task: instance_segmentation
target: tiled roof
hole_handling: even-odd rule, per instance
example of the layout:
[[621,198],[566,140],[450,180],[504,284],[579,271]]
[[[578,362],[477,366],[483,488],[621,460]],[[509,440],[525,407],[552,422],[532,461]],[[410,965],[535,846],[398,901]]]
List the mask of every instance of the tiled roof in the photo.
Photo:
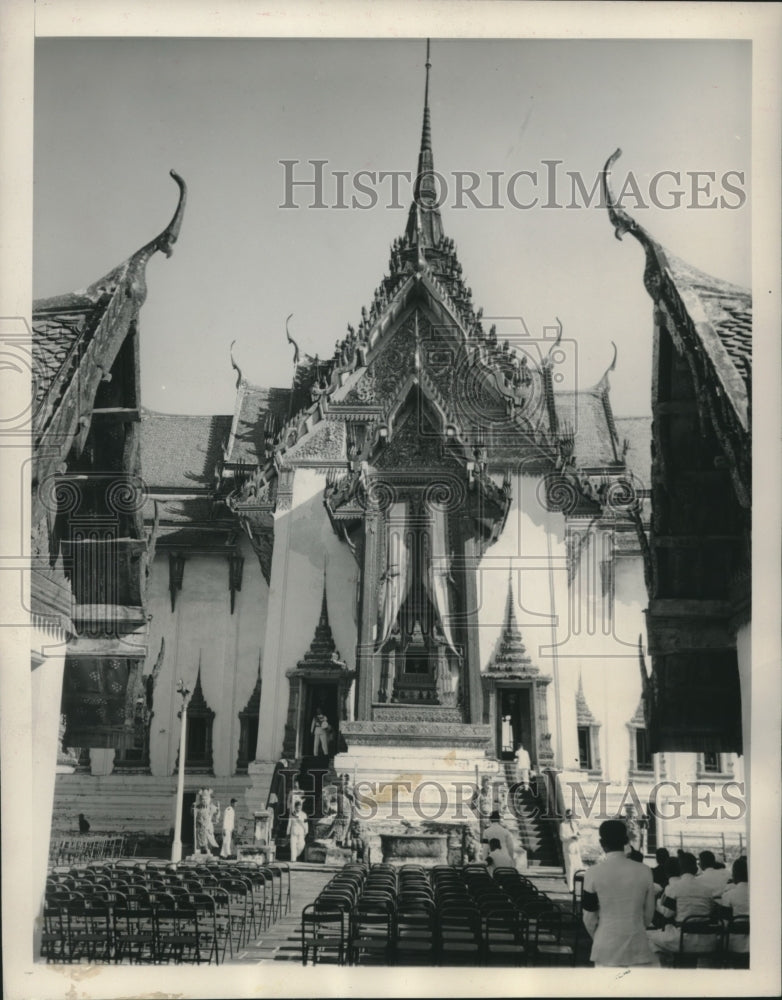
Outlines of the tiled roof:
[[749,290],[706,274],[666,251],[665,254],[669,270],[679,292],[687,292],[697,295],[708,322],[716,333],[725,349],[730,360],[747,388],[751,377],[752,343],[752,296]]
[[232,463],[243,462],[254,465],[265,465],[265,433],[269,423],[274,434],[288,420],[291,397],[291,389],[259,387],[242,381],[237,394],[235,426],[230,453],[227,460]]
[[616,460],[612,443],[612,438],[602,394],[598,391],[588,390],[584,391],[563,391],[555,393],[555,405],[559,423],[560,431],[572,430],[575,438],[574,458],[578,465],[585,468],[600,467],[615,464]]
[[[47,412],[55,407],[78,367],[81,353],[89,337],[94,330],[108,301],[108,296],[98,301],[85,295],[74,293],[36,301],[33,305],[32,327],[33,331],[32,346],[34,369],[33,400],[38,414],[45,403]],[[48,398],[55,381],[58,382],[56,398]]]
[[200,416],[165,414],[143,411],[141,421],[141,463],[142,475],[149,488],[161,488],[202,489],[214,486],[216,465],[222,456],[222,445],[228,441],[232,417],[225,415],[212,415]]
[[648,489],[651,485],[651,417],[616,417],[615,422],[620,443],[620,447],[626,439],[629,445],[625,460],[628,468],[644,488]]

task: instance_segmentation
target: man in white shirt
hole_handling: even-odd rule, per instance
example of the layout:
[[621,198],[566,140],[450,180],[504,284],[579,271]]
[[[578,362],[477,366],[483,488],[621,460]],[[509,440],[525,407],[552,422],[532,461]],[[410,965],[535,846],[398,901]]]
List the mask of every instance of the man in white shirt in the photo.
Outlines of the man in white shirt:
[[574,874],[583,868],[580,847],[580,829],[571,809],[566,809],[564,821],[560,825],[560,837],[562,844],[563,857],[568,891],[572,892],[574,887]]
[[500,816],[499,811],[495,810],[490,815],[490,824],[486,828],[483,834],[483,841],[487,846],[485,849],[485,857],[491,850],[491,841],[496,838],[499,842],[502,849],[510,858],[510,865],[513,867],[514,845],[512,836],[510,832],[500,821]]
[[606,859],[585,872],[582,900],[583,923],[593,940],[591,959],[595,966],[625,967],[634,966],[652,966],[656,964],[647,936],[646,928],[653,916],[655,895],[651,870],[644,864],[638,864],[625,856],[624,849],[627,839],[627,830],[622,820],[609,820],[602,823],[599,829],[600,843]]
[[224,811],[222,822],[222,843],[220,853],[220,857],[227,858],[232,854],[232,838],[235,825],[235,809],[236,799],[232,798],[229,804]]
[[727,868],[718,869],[716,866],[716,860],[712,851],[704,850],[698,855],[699,861],[700,873],[697,877],[708,885],[712,890],[713,894],[721,893],[727,885],[730,877],[730,874]]
[[[694,855],[684,852],[679,855],[680,877],[670,881],[657,905],[658,911],[673,921],[663,929],[649,931],[649,941],[655,951],[664,955],[677,954],[680,950],[680,926],[685,919],[692,916],[708,919],[712,912],[714,893],[711,887],[696,875],[697,863]],[[690,953],[703,953],[712,951],[715,945],[714,936],[692,934],[685,937],[685,952]]]
[[491,875],[494,876],[498,867],[515,868],[513,859],[502,847],[499,839],[492,837],[489,844],[490,851],[486,860],[487,866]]

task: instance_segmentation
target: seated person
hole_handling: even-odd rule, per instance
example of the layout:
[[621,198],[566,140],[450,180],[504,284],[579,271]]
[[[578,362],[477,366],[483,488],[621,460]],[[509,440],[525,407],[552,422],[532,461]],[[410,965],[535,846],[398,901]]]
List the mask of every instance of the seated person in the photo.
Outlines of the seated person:
[[716,860],[713,852],[708,850],[700,851],[699,858],[699,864],[701,871],[698,877],[711,887],[715,895],[722,892],[728,883],[729,877],[729,872],[724,868],[719,870],[716,866]]
[[670,856],[668,851],[664,846],[656,849],[655,855],[657,864],[652,869],[653,879],[656,885],[664,889],[668,882],[668,876],[666,870],[666,866]]
[[493,836],[489,843],[490,851],[486,859],[486,863],[490,873],[493,877],[498,868],[505,867],[514,868],[514,862],[512,857],[503,848],[499,839]]
[[[669,921],[663,929],[650,930],[648,934],[650,943],[656,952],[668,955],[678,953],[680,949],[680,925],[687,917],[694,916],[708,918],[712,915],[713,894],[709,886],[702,883],[701,879],[697,877],[697,862],[695,856],[683,851],[679,856],[680,877],[670,880],[657,906],[657,910]],[[715,940],[709,935],[704,935],[700,941],[698,936],[693,935],[686,939],[686,951],[693,953],[712,951]]]
[[[749,894],[747,857],[741,856],[732,865],[732,880],[717,899],[718,910],[722,916],[749,916]],[[729,950],[733,952],[749,953],[749,935],[737,934],[730,934]]]

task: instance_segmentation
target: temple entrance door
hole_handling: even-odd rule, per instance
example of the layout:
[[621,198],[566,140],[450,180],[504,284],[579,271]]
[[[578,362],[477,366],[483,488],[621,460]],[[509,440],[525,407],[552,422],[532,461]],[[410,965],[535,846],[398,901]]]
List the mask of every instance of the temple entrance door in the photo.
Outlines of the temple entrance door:
[[535,745],[530,706],[531,687],[527,686],[497,687],[497,699],[496,738],[499,758],[503,760],[512,760],[520,741],[529,752],[534,766],[535,760]]
[[329,735],[329,757],[339,752],[339,710],[338,685],[336,681],[319,683],[309,680],[305,682],[306,688],[306,694],[304,700],[304,714],[301,720],[301,727],[299,747],[302,757],[314,756],[314,737],[311,729],[312,721],[317,709],[320,708],[327,718],[331,728]]

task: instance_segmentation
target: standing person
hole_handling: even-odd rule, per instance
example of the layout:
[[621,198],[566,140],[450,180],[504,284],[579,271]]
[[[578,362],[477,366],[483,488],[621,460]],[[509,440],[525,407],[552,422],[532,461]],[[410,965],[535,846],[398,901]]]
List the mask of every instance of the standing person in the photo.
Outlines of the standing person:
[[580,833],[579,826],[573,815],[572,809],[566,809],[565,818],[560,825],[560,838],[562,842],[563,857],[568,890],[572,893],[574,886],[574,873],[583,867],[580,849]]
[[493,839],[497,839],[502,849],[511,859],[511,868],[513,865],[513,858],[515,852],[513,838],[511,833],[501,822],[499,810],[493,810],[490,816],[490,822],[483,834],[483,840],[486,844],[485,853],[487,857],[491,850],[491,843]]
[[229,803],[224,812],[222,822],[222,843],[220,853],[220,857],[227,858],[232,854],[232,837],[235,826],[235,809],[236,799],[232,798]]
[[515,755],[516,763],[517,778],[520,782],[524,790],[528,789],[530,780],[531,762],[529,752],[524,748],[523,743],[519,742]]
[[655,962],[646,931],[654,912],[654,890],[651,870],[644,864],[637,864],[625,856],[624,849],[627,842],[627,830],[622,820],[606,820],[599,827],[600,844],[605,854],[604,861],[586,870],[582,898],[583,922],[593,941],[590,957],[595,966],[653,966]]
[[311,731],[313,735],[313,755],[317,756],[321,755],[325,756],[329,756],[328,740],[328,736],[330,729],[330,723],[319,705],[311,722]]
[[294,805],[294,809],[289,818],[287,826],[287,832],[290,838],[290,857],[291,861],[297,861],[304,849],[306,837],[308,832],[308,820],[306,815],[302,810],[301,801],[297,800]]

